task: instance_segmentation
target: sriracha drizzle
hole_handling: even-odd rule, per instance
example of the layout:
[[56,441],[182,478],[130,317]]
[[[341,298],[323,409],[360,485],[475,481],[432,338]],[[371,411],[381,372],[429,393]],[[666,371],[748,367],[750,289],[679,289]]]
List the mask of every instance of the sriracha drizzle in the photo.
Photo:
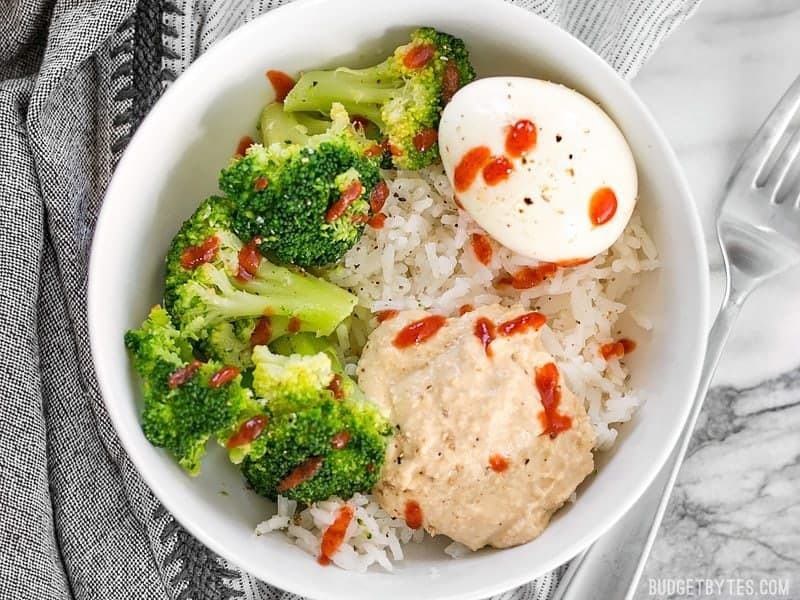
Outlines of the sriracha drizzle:
[[461,159],[454,171],[454,186],[457,192],[464,192],[468,190],[477,178],[481,170],[491,157],[490,149],[485,146],[478,146],[467,151]]
[[590,200],[589,209],[589,217],[593,225],[598,226],[602,225],[610,221],[615,215],[617,208],[617,199],[613,190],[607,187],[603,187],[594,192]]
[[561,432],[570,429],[572,421],[569,416],[558,413],[558,409],[561,397],[561,391],[559,383],[559,373],[555,364],[551,362],[535,369],[535,385],[539,392],[544,410],[538,417],[543,429],[542,435],[548,435],[553,439]]
[[330,564],[331,558],[338,550],[342,544],[347,531],[354,514],[353,508],[349,505],[345,504],[340,510],[335,520],[324,532],[321,542],[321,552],[318,560],[319,564],[324,565]]
[[509,466],[509,461],[503,456],[499,454],[492,454],[489,458],[489,464],[491,469],[496,472],[499,473],[503,472],[507,470]]
[[185,249],[181,256],[181,265],[184,269],[193,270],[201,265],[214,259],[217,253],[219,245],[219,239],[214,235],[207,237],[199,246],[190,246]]
[[508,178],[513,171],[513,164],[504,156],[493,157],[484,167],[482,172],[484,180],[488,185],[493,186],[497,185]]
[[423,514],[420,505],[415,500],[410,500],[405,503],[404,515],[407,526],[412,529],[419,529],[423,524]]
[[409,324],[398,332],[392,344],[399,349],[402,349],[419,344],[434,336],[446,323],[445,317],[438,315],[432,315],[413,322]]
[[325,221],[329,223],[337,220],[344,214],[354,201],[358,199],[363,190],[362,184],[359,180],[355,180],[342,192],[340,197],[328,210],[325,217]]
[[519,157],[533,149],[537,141],[537,130],[535,125],[530,120],[522,119],[514,123],[511,127],[506,137],[505,144],[506,151],[510,157]]
[[288,94],[293,88],[296,83],[294,79],[282,71],[276,70],[267,70],[266,75],[272,86],[275,94],[275,102],[283,102]]
[[493,250],[491,245],[487,236],[479,233],[473,233],[471,237],[471,245],[474,253],[478,261],[482,264],[486,266],[490,264],[493,254]]
[[493,352],[490,346],[492,342],[495,338],[496,330],[494,323],[489,319],[485,317],[479,317],[475,324],[474,331],[474,335],[478,338],[482,345],[486,356],[489,357],[493,356]]
[[226,442],[226,447],[230,449],[235,448],[249,444],[259,436],[268,422],[268,418],[263,415],[257,415],[241,424],[237,432]]

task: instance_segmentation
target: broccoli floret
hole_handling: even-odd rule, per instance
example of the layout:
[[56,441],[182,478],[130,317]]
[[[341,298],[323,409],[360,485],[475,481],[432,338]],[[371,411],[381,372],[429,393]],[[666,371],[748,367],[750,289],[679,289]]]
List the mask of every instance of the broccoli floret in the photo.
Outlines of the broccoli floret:
[[[251,318],[221,323],[211,328],[207,338],[202,345],[207,354],[227,364],[235,366],[241,369],[248,369],[253,366],[252,355],[253,348],[258,345],[264,345],[280,339],[288,333],[290,319],[286,317],[272,316],[271,317]],[[307,334],[313,338],[317,337],[313,334]]]
[[253,388],[259,397],[275,402],[284,397],[292,397],[298,394],[316,393],[320,390],[325,390],[330,383],[333,376],[330,358],[324,353],[306,355],[294,354],[287,356],[272,353],[267,346],[256,346],[253,351],[252,358],[255,365],[253,377]]
[[145,399],[161,389],[158,385],[155,391],[151,388],[154,381],[151,376],[155,373],[167,369],[171,372],[194,358],[191,345],[182,338],[179,331],[174,327],[168,313],[160,305],[152,307],[147,318],[140,329],[126,331],[124,338],[125,344],[130,352],[134,367],[138,373],[149,376],[144,378],[143,387]]
[[[234,205],[229,199],[214,196],[203,201],[174,237],[167,254],[166,263],[164,305],[171,314],[177,297],[177,289],[184,283],[192,278],[194,269],[205,261],[212,261],[219,265],[226,261],[229,269],[238,268],[238,251],[242,245],[239,240],[232,239],[231,227]],[[229,243],[220,248],[221,236],[225,238]],[[231,241],[236,247],[229,247]]]
[[412,33],[410,42],[396,49],[392,55],[378,65],[361,69],[340,68],[332,70],[307,71],[300,79],[285,99],[284,106],[287,111],[318,111],[326,114],[334,103],[341,103],[351,115],[359,115],[375,123],[387,138],[394,165],[404,169],[421,169],[438,159],[436,133],[443,108],[458,88],[474,80],[475,74],[464,42],[458,38],[431,28],[420,28]]
[[[165,298],[170,312],[185,338],[202,343],[200,348],[218,359],[235,357],[230,362],[249,366],[244,357],[252,339],[246,339],[247,331],[252,336],[259,319],[268,318],[271,335],[258,343],[266,343],[287,331],[306,331],[328,336],[351,312],[357,300],[352,294],[330,283],[306,273],[274,265],[260,255],[256,240],[246,245],[230,230],[230,220],[233,207],[231,200],[214,197],[204,201],[195,213],[184,225],[174,240],[167,259],[166,288]],[[241,319],[250,320],[236,324]]]
[[366,401],[366,397],[353,379],[346,374],[339,353],[329,338],[319,337],[305,333],[300,333],[281,337],[272,342],[269,347],[275,353],[286,356],[297,354],[305,356],[323,353],[329,359],[332,372],[340,377],[334,384],[333,392],[341,397],[359,402]]
[[239,371],[216,360],[202,363],[192,358],[190,349],[172,324],[168,314],[162,307],[156,305],[140,329],[128,331],[125,336],[125,343],[132,356],[134,365],[143,382],[144,404],[142,415],[142,428],[145,436],[153,445],[167,449],[191,475],[198,475],[208,439],[215,438],[223,445],[238,429],[241,423],[264,412],[249,389],[242,387]]
[[328,386],[335,375],[327,349],[314,354],[280,356],[272,353],[265,347],[257,347],[254,352],[254,389],[263,399],[270,423],[264,433],[256,439],[242,465],[244,475],[255,491],[274,499],[278,493],[305,503],[323,500],[335,495],[346,498],[357,492],[367,492],[376,484],[384,458],[386,442],[385,437],[391,433],[391,427],[372,404],[348,397],[338,399]]
[[271,104],[264,109],[261,120],[264,143],[252,145],[243,157],[233,159],[220,175],[220,188],[237,203],[232,228],[243,239],[259,238],[261,252],[280,264],[293,264],[305,267],[328,265],[336,262],[357,242],[371,213],[369,201],[370,195],[380,181],[380,156],[368,151],[375,144],[358,132],[340,104],[329,108],[332,119],[324,133],[316,133],[326,122],[305,114],[298,116],[285,112],[280,104]]

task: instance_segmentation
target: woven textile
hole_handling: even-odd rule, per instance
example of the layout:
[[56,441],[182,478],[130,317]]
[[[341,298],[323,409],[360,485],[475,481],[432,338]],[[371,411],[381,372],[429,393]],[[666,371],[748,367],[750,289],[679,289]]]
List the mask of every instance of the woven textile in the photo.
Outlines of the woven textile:
[[[250,19],[283,3],[277,0],[0,0],[0,221],[0,367],[0,599],[159,599],[226,600],[239,597],[262,600],[288,600],[293,597],[252,578],[202,546],[168,514],[143,482],[117,439],[99,395],[88,345],[85,295],[88,254],[95,222],[115,164],[134,130],[168,84],[216,40]],[[515,0],[517,4],[541,14],[580,37],[625,76],[631,78],[664,37],[692,12],[700,0]],[[557,571],[500,597],[504,600],[542,600],[548,598],[558,579]]]

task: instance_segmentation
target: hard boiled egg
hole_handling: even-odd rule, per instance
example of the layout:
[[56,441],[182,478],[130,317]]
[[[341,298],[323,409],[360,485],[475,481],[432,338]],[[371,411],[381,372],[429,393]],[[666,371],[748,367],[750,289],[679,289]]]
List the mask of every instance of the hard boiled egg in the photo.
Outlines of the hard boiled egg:
[[443,111],[439,129],[439,144],[444,167],[461,206],[497,241],[515,252],[547,262],[574,264],[603,252],[621,235],[634,210],[637,194],[637,173],[631,150],[619,129],[607,114],[588,98],[562,85],[536,79],[513,77],[497,77],[477,80],[458,91]]

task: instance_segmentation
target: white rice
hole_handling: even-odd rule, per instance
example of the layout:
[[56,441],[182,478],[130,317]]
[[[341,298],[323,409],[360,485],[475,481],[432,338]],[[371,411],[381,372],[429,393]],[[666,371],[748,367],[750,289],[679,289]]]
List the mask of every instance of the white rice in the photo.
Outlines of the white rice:
[[342,568],[362,573],[375,563],[387,571],[393,571],[392,561],[401,561],[404,557],[402,546],[407,543],[422,542],[425,531],[409,529],[404,520],[391,517],[385,513],[370,495],[356,494],[346,502],[338,498],[316,503],[298,512],[298,502],[279,496],[276,514],[256,527],[256,535],[262,535],[274,531],[284,531],[288,538],[303,550],[316,557],[320,557],[322,536],[338,515],[341,508],[347,504],[353,508],[354,514],[339,550],[331,558],[332,562]]
[[[494,253],[488,267],[478,262],[471,248],[471,234],[483,232],[465,211],[457,209],[449,181],[439,165],[419,172],[401,172],[387,179],[391,193],[382,212],[388,216],[383,229],[368,228],[358,244],[346,255],[341,266],[327,275],[331,281],[354,292],[360,299],[353,318],[336,332],[345,352],[350,373],[355,373],[355,364],[370,331],[377,325],[372,313],[386,309],[427,309],[450,316],[457,315],[461,305],[480,306],[497,302],[540,311],[548,317],[548,325],[541,330],[542,341],[549,352],[553,354],[569,388],[584,398],[596,435],[598,450],[609,449],[618,435],[612,424],[627,421],[642,400],[628,385],[628,372],[622,360],[603,360],[599,347],[620,337],[614,326],[627,307],[624,298],[637,285],[640,273],[657,268],[657,252],[637,213],[610,250],[581,266],[558,269],[554,275],[534,288],[519,291],[508,286],[494,287],[496,279],[540,263],[511,251],[490,240]],[[632,321],[645,330],[653,325],[643,312],[630,310]]]
[[[326,275],[331,281],[354,292],[360,300],[352,318],[337,329],[337,338],[345,355],[347,372],[354,375],[356,362],[370,332],[377,324],[372,313],[386,309],[426,309],[449,316],[457,315],[461,305],[479,306],[498,302],[539,311],[548,316],[548,324],[540,330],[542,342],[553,355],[568,387],[584,401],[596,435],[596,450],[611,448],[618,434],[613,424],[628,421],[641,402],[641,396],[629,387],[629,374],[623,359],[603,360],[599,347],[620,337],[615,323],[626,310],[625,297],[637,285],[641,273],[658,268],[657,250],[636,212],[622,235],[607,252],[578,267],[559,268],[553,276],[527,291],[493,286],[496,279],[540,263],[507,250],[492,240],[493,256],[488,267],[479,262],[471,249],[471,234],[483,232],[467,213],[455,205],[452,189],[440,165],[418,172],[387,173],[390,195],[382,211],[387,216],[384,229],[367,228],[359,243],[347,253],[341,266]],[[403,559],[402,544],[422,540],[424,532],[410,530],[402,520],[389,517],[369,495],[357,495],[348,502],[356,512],[341,549],[331,559],[342,568],[363,572],[374,563],[391,572],[393,560]],[[280,497],[277,514],[258,526],[258,534],[282,529],[295,544],[318,557],[323,531],[335,518],[344,502],[337,499],[319,503],[296,514],[297,504]],[[629,309],[630,320],[645,331],[653,328],[650,319],[639,310]],[[455,558],[463,556],[468,549],[454,542],[444,551]]]

